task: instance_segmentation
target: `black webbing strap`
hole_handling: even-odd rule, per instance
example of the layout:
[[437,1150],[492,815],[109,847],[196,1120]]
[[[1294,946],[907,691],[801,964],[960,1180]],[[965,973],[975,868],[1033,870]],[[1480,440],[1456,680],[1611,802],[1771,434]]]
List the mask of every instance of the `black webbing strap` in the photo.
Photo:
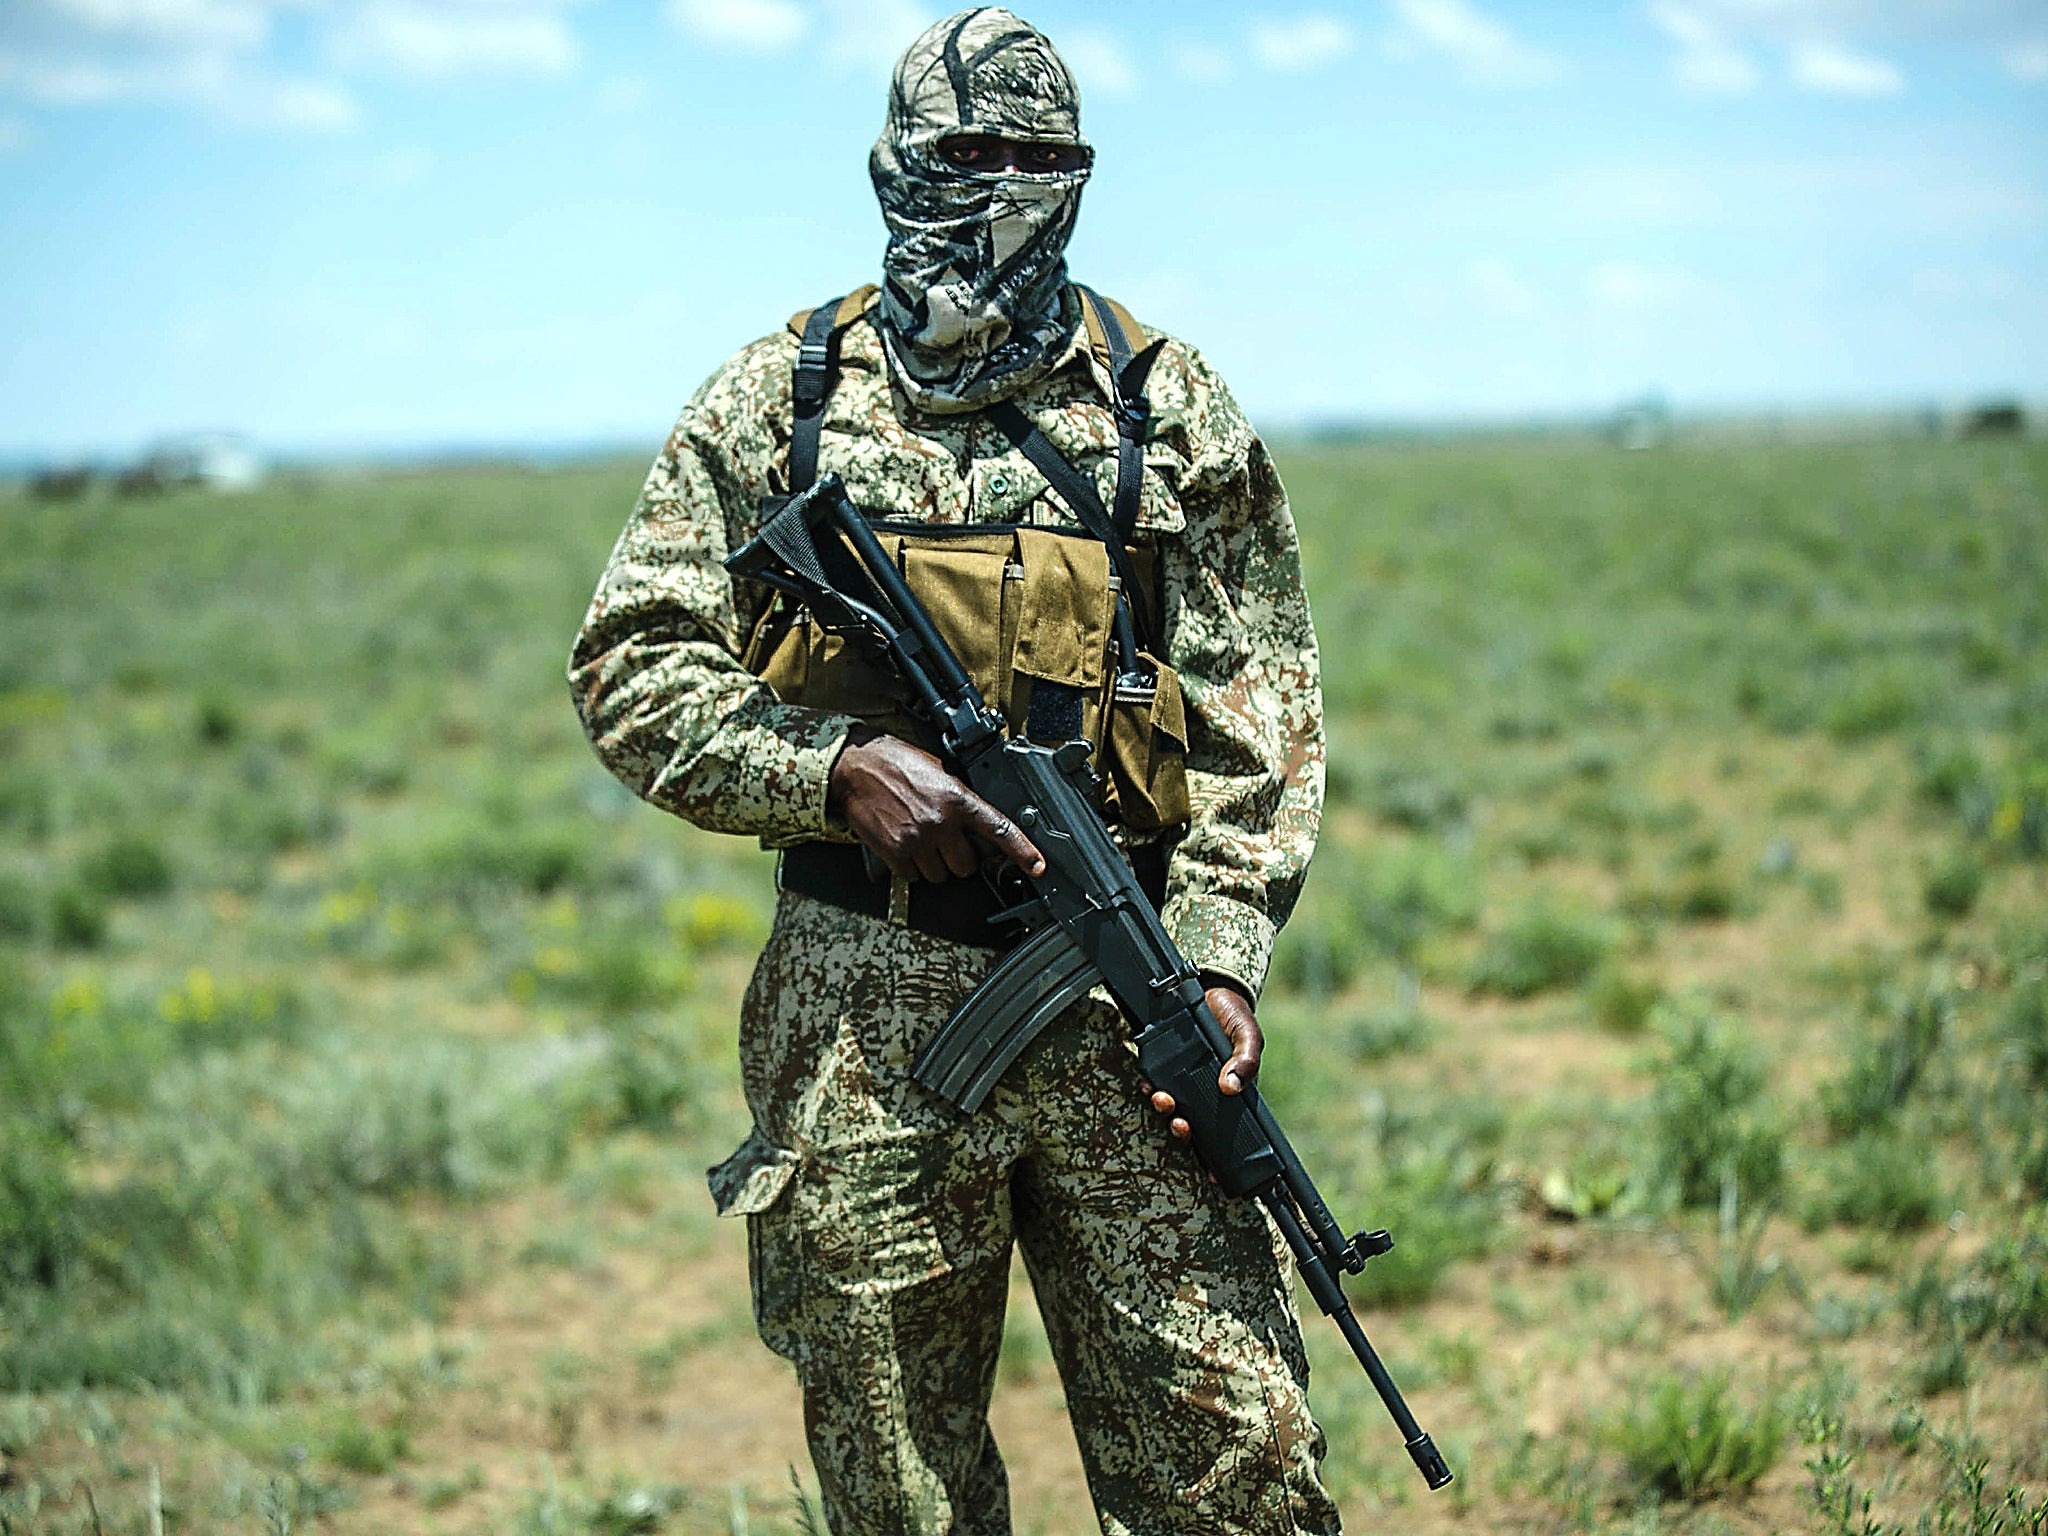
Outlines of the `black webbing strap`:
[[1091,481],[1074,468],[1038,427],[1013,401],[1004,400],[987,407],[987,414],[1021,452],[1030,460],[1058,496],[1072,509],[1086,530],[1106,546],[1110,561],[1121,583],[1143,647],[1158,655],[1148,614],[1126,544]]
[[1110,357],[1114,412],[1119,434],[1119,457],[1113,520],[1122,541],[1128,544],[1135,530],[1142,490],[1143,446],[1149,427],[1151,408],[1143,387],[1164,343],[1157,340],[1134,357],[1129,338],[1111,306],[1086,285],[1075,284],[1101,327]]
[[823,416],[833,386],[839,330],[834,324],[844,298],[839,297],[813,311],[805,324],[794,372],[792,432],[789,453],[789,491],[793,496],[811,487],[817,475]]

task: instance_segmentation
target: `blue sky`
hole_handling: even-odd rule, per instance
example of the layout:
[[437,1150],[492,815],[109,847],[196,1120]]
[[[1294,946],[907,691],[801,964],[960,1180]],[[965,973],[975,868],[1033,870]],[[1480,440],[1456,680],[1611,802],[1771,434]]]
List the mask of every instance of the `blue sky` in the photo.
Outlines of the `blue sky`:
[[[1656,388],[1680,410],[1945,403],[2005,390],[2048,397],[2048,5],[2039,0],[1378,0],[1310,6],[1051,0],[1023,7],[1076,65],[1098,163],[1072,253],[1077,274],[1210,353],[1259,422],[1579,413]],[[0,455],[120,454],[161,433],[234,428],[284,451],[653,441],[716,362],[793,311],[870,278],[882,236],[864,171],[891,58],[938,9],[882,0],[0,0]]]

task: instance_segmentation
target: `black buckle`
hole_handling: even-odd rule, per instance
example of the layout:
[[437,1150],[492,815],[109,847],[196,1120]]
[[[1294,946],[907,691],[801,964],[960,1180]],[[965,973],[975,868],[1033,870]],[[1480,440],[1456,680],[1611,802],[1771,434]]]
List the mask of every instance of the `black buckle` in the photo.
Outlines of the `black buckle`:
[[822,343],[815,346],[807,342],[800,346],[793,381],[793,398],[800,411],[807,414],[822,404],[826,398],[830,356],[829,347]]

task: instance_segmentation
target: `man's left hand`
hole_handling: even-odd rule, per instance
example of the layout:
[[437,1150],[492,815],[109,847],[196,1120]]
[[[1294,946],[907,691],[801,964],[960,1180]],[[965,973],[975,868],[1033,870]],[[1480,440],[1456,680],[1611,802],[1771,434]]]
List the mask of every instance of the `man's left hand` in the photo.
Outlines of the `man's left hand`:
[[[1263,1047],[1263,1036],[1252,1005],[1235,987],[1214,984],[1205,989],[1205,999],[1233,1047],[1231,1056],[1219,1072],[1218,1085],[1222,1094],[1235,1096],[1255,1080]],[[1164,1091],[1150,1091],[1151,1105],[1161,1114],[1169,1116],[1169,1129],[1176,1138],[1185,1142],[1192,1136],[1188,1121],[1172,1114],[1176,1107],[1173,1097]]]

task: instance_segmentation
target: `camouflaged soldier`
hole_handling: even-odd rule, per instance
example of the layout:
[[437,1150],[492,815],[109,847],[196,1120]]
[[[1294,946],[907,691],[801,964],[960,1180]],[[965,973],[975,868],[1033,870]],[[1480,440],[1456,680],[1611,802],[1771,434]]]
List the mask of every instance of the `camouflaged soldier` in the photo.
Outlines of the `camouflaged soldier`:
[[1287,1266],[1257,1205],[1220,1196],[1199,1171],[1163,1094],[1149,1103],[1113,1008],[1088,1001],[1046,1030],[973,1117],[962,1117],[910,1078],[911,1057],[1001,952],[985,860],[1036,861],[1029,840],[915,746],[888,681],[764,588],[730,581],[720,564],[774,503],[828,469],[842,475],[989,698],[1016,725],[1055,723],[1092,739],[1108,782],[1104,811],[1236,1044],[1225,1091],[1255,1072],[1261,1040],[1250,1006],[1302,879],[1319,821],[1323,771],[1318,662],[1286,499],[1265,449],[1203,358],[1067,280],[1063,253],[1090,165],[1072,77],[1046,38],[1004,10],[980,8],[938,23],[900,61],[871,171],[890,233],[882,284],[813,311],[734,356],[685,407],[603,576],[571,663],[574,694],[597,753],[636,792],[702,827],[758,837],[781,852],[776,920],[744,1001],[739,1045],[754,1131],[710,1179],[720,1213],[748,1217],[753,1302],[761,1335],[799,1374],[813,1459],[835,1533],[1008,1531],[1006,1476],[987,1422],[1014,1241],[1033,1280],[1103,1529],[1115,1533],[1334,1532]]

